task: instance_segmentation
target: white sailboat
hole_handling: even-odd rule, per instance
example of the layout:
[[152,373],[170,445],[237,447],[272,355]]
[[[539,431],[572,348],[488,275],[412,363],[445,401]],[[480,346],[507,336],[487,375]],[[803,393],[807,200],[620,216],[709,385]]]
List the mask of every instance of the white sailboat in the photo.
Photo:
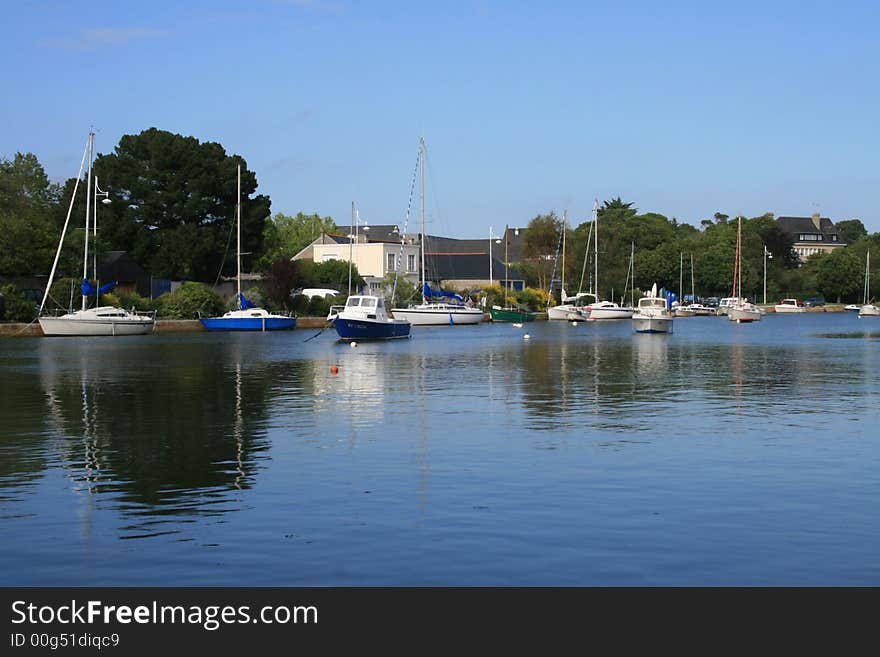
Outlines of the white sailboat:
[[[680,269],[679,292],[679,300],[674,311],[675,317],[694,317],[697,312],[688,305],[683,304],[683,253],[680,251]],[[692,290],[692,302],[693,300],[693,288]]]
[[867,251],[866,256],[866,269],[864,289],[863,304],[859,310],[858,316],[859,318],[880,316],[880,308],[879,308],[871,302],[870,291],[870,283],[869,279],[870,273],[870,251]]
[[[45,336],[114,336],[148,334],[154,329],[155,313],[141,313],[112,306],[99,306],[100,294],[113,287],[115,283],[94,287],[88,282],[88,264],[89,234],[91,203],[95,201],[92,225],[94,248],[97,248],[97,196],[100,192],[95,181],[94,200],[92,189],[92,172],[94,133],[90,131],[87,144],[77,177],[55,258],[40,308],[39,323]],[[69,222],[84,163],[87,157],[88,163],[86,198],[82,293],[82,306],[80,310],[71,311],[59,316],[42,315],[54,278],[62,247]],[[94,262],[93,274],[97,285],[98,276],[97,259],[93,254]],[[95,307],[88,308],[90,295],[95,295]]]
[[[426,281],[425,255],[427,238],[425,233],[424,192],[424,172],[425,150],[424,138],[420,138],[419,146],[420,198],[421,216],[421,236],[420,240],[422,303],[403,308],[392,308],[391,312],[396,319],[406,320],[415,326],[438,325],[470,325],[480,323],[484,317],[484,312],[481,308],[465,306],[461,297],[453,293],[432,290]],[[431,298],[446,298],[450,301],[431,302]]]
[[594,200],[593,215],[595,228],[594,243],[594,284],[593,288],[596,300],[590,307],[590,320],[605,320],[628,319],[632,317],[634,312],[631,307],[622,307],[615,302],[611,301],[598,301],[598,294],[598,199]]
[[[567,211],[563,211],[562,242],[562,260],[560,304],[556,306],[547,307],[548,320],[586,320],[589,316],[589,305],[588,300],[597,298],[591,293],[580,292],[573,296],[568,296],[565,289],[565,250],[567,219]],[[587,247],[585,254],[585,260],[589,249],[590,239],[588,235]]]
[[748,323],[760,320],[762,314],[757,306],[741,296],[741,281],[742,277],[741,266],[741,223],[742,217],[738,217],[738,221],[735,264],[734,271],[734,281],[733,292],[735,299],[729,307],[727,312],[728,320],[738,323]]

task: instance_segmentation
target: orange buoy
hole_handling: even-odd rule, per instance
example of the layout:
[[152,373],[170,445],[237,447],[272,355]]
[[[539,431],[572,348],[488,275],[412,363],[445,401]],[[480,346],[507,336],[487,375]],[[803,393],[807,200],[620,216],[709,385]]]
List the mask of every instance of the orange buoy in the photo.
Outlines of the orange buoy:
[[337,374],[338,372],[338,366],[334,365],[331,365],[330,368],[330,373],[333,374]]

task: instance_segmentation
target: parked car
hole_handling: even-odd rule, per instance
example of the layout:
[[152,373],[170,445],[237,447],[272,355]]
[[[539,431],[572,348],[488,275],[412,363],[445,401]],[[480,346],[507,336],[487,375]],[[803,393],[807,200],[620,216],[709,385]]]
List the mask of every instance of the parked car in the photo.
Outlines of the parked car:
[[805,299],[803,303],[806,307],[821,307],[825,306],[825,301],[824,297],[813,297]]

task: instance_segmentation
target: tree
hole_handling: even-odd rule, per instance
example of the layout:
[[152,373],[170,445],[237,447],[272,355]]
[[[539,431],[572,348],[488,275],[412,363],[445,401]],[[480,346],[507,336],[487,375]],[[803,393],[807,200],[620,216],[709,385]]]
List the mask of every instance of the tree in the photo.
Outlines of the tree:
[[858,219],[838,221],[836,227],[842,241],[847,244],[852,244],[863,237],[867,236],[867,231],[862,222]]
[[862,263],[853,252],[844,248],[835,250],[828,254],[816,259],[816,281],[819,289],[826,298],[840,300],[845,297],[855,298],[860,290],[861,291],[864,278]]
[[242,245],[244,270],[251,268],[251,264],[262,252],[264,225],[270,209],[269,196],[254,195],[258,185],[255,173],[247,169],[246,161],[240,155],[228,155],[220,144],[150,128],[137,135],[124,135],[112,154],[97,156],[93,167],[102,187],[110,191],[111,205],[101,209],[100,225],[104,241],[114,249],[130,251],[135,259],[146,264],[155,276],[213,281],[222,265],[228,275],[235,272],[234,230],[237,198],[237,167],[241,165],[241,223]]
[[526,227],[522,240],[521,257],[532,264],[537,280],[539,289],[547,289],[549,285],[560,235],[561,223],[552,210],[549,214],[535,216]]
[[290,300],[290,294],[293,289],[302,286],[302,274],[298,262],[282,257],[273,262],[263,280],[263,284],[267,298],[277,307],[288,307]]
[[339,230],[331,217],[322,217],[317,213],[309,215],[299,212],[293,217],[279,213],[265,222],[263,241],[265,252],[257,267],[264,268],[280,258],[291,259],[323,233],[335,233]]
[[48,274],[58,236],[55,232],[52,220],[54,208],[59,199],[60,186],[50,183],[36,156],[31,153],[17,153],[12,160],[0,159],[0,274],[15,276],[15,275]]

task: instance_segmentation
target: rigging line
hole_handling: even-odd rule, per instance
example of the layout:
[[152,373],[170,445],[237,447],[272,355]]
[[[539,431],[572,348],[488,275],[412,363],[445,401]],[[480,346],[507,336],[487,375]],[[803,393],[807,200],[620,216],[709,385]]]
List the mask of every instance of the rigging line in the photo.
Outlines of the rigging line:
[[[221,264],[216,278],[215,279],[214,287],[216,288],[222,273],[222,270],[225,264],[231,242],[231,238],[233,233],[233,229],[235,228],[236,222],[230,222],[230,228],[225,249],[224,254],[221,260]],[[272,220],[271,215],[270,215],[269,219]]]
[[[439,194],[437,192],[437,186],[433,177],[433,169],[432,165],[428,160],[428,156],[426,146],[424,149],[425,171],[427,173],[431,189],[435,191],[432,195],[431,200],[435,207],[435,214],[438,218],[444,218],[445,229],[449,230],[448,219],[444,211],[440,207],[438,201]],[[438,255],[431,256],[433,267],[435,273],[439,271],[439,266]],[[445,254],[449,271],[453,271],[452,258],[452,254]]]
[[587,262],[591,240],[592,234],[593,224],[591,221],[589,228],[588,235],[588,239],[586,244],[584,260],[581,276],[578,289],[579,294],[582,290],[582,286],[585,274]]
[[[404,236],[406,233],[410,216],[415,184],[421,158],[421,147],[420,147],[413,173],[403,229],[399,231],[401,240],[399,256],[396,263],[395,276],[392,293],[391,301],[393,306],[396,294],[397,284],[404,251]],[[424,242],[424,235],[420,235],[420,241]],[[424,248],[423,243],[420,248]]]

